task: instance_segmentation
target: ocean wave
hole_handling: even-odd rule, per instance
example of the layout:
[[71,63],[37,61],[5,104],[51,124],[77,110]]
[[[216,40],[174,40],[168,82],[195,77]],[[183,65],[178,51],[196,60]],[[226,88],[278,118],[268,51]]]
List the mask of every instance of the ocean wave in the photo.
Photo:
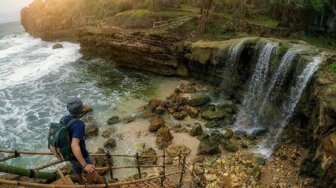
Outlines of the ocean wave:
[[0,42],[0,46],[8,45],[6,49],[0,51],[0,89],[1,89],[25,83],[33,84],[34,81],[57,70],[61,67],[68,63],[76,61],[82,57],[79,51],[80,47],[79,44],[76,44],[65,42],[60,43],[65,47],[58,49],[52,49],[52,46],[56,43],[49,43],[32,37],[27,34],[20,35],[11,35],[3,38]]

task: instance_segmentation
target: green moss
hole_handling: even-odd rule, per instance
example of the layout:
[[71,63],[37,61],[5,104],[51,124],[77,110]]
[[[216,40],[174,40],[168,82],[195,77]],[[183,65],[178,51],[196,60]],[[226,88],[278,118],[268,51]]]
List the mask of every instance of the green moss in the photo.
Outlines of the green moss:
[[336,73],[336,63],[335,63],[328,65],[327,69],[329,73]]
[[281,57],[282,56],[288,51],[289,47],[290,46],[286,43],[280,43],[277,51],[277,55]]

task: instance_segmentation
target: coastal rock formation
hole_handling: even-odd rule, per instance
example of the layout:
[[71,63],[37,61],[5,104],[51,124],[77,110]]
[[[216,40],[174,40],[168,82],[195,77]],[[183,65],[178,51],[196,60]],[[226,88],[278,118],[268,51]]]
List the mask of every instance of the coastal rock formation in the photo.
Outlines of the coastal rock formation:
[[[331,53],[327,52],[323,53],[318,49],[300,41],[291,41],[253,37],[220,41],[185,41],[181,38],[161,33],[137,30],[124,30],[114,27],[96,23],[89,25],[74,24],[63,11],[55,11],[53,15],[49,17],[41,16],[41,11],[46,5],[41,1],[37,1],[30,7],[23,9],[21,13],[22,23],[27,32],[47,40],[67,40],[76,41],[81,44],[81,49],[84,54],[111,60],[119,66],[148,71],[164,75],[175,76],[190,76],[199,80],[208,81],[219,87],[225,97],[244,107],[254,108],[258,105],[258,112],[268,112],[266,116],[259,118],[266,125],[271,126],[275,117],[280,114],[285,116],[280,124],[281,129],[287,129],[287,134],[293,134],[301,144],[309,148],[311,152],[307,160],[324,173],[315,173],[314,176],[332,181],[336,178],[335,172],[336,166],[335,128],[336,118],[336,84],[335,73],[328,72],[328,66],[336,63],[336,57]],[[177,119],[182,120],[188,115],[196,117],[196,110],[191,111],[187,106],[188,102],[175,96],[169,105],[157,105],[153,108],[145,109],[144,114],[148,117],[168,111]],[[234,116],[235,112],[226,111],[230,108],[212,108],[200,111],[202,117],[210,121],[205,126],[209,128],[218,128],[233,124],[237,121]],[[219,152],[217,139],[211,135],[203,138],[199,147],[199,154],[214,154]],[[162,148],[168,146],[172,136],[166,127],[158,130],[157,144]],[[191,86],[175,92],[194,93],[196,89]],[[230,142],[226,142],[226,148],[232,151],[237,150]],[[286,105],[287,111],[280,108],[284,99],[288,99]],[[319,69],[315,61],[315,59],[323,59]],[[274,80],[274,83],[263,84],[263,80]],[[252,101],[257,98],[264,99],[270,99],[270,101]],[[92,131],[95,135],[99,133],[96,126]],[[188,104],[195,107],[202,103],[192,103]],[[300,88],[292,90],[296,83]],[[309,72],[318,68],[315,74]],[[237,119],[241,120],[243,116],[238,115]],[[306,81],[304,75],[311,79]],[[209,102],[207,98],[202,104]],[[243,109],[239,113],[245,115]],[[301,98],[294,98],[300,94]],[[260,89],[265,93],[259,93]],[[255,69],[258,65],[260,69]],[[260,82],[252,82],[256,80]]]

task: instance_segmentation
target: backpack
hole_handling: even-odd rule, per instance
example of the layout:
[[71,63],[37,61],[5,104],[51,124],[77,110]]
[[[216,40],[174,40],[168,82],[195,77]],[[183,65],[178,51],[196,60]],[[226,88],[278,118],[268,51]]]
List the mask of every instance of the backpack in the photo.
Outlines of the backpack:
[[71,144],[70,135],[68,129],[71,124],[78,120],[78,119],[75,118],[71,119],[66,125],[64,122],[65,117],[63,117],[60,122],[61,123],[50,123],[50,126],[48,138],[48,146],[49,150],[53,153],[55,157],[62,161],[68,161],[74,159],[75,157],[73,153],[71,148]]

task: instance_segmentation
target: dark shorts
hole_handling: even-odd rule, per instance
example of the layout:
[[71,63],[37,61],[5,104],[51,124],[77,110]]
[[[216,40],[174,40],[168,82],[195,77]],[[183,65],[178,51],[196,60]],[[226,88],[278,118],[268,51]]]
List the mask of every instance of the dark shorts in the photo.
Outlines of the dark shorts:
[[[83,173],[83,169],[84,170],[80,163],[76,160],[72,160],[70,161],[72,168],[72,169],[75,174],[79,174]],[[88,164],[92,164],[92,162],[89,156],[86,158],[85,159],[86,163]]]

